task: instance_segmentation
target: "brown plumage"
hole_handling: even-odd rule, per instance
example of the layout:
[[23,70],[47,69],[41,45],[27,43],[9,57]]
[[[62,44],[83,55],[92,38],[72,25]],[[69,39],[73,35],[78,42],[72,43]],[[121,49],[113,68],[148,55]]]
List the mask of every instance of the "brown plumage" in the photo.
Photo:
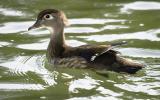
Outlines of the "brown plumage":
[[64,32],[64,27],[68,25],[68,21],[65,15],[62,11],[60,11],[53,9],[46,9],[39,13],[36,23],[27,30],[30,30],[35,28],[44,27],[50,30],[51,33],[50,42],[48,46],[47,52],[47,56],[49,61],[54,64],[59,65],[62,67],[66,67],[83,68],[100,69],[104,69],[120,72],[134,73],[141,69],[143,66],[142,64],[134,62],[120,56],[119,56],[117,51],[111,50],[112,46],[115,46],[125,44],[123,43],[119,43],[112,45],[97,45],[99,46],[91,45],[86,45],[75,47],[71,47],[67,45],[66,45],[65,41]]

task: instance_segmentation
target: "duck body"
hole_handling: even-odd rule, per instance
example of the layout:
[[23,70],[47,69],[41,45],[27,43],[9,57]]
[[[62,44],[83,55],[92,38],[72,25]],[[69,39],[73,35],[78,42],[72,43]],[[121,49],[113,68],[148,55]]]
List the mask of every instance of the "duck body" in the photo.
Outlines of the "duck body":
[[[139,63],[135,63],[135,62],[125,58],[121,57],[118,51],[112,50],[109,49],[113,46],[111,45],[97,45],[99,46],[93,45],[84,45],[76,47],[66,46],[66,45],[60,49],[58,49],[58,53],[60,51],[59,55],[54,55],[53,57],[49,56],[52,58],[47,57],[51,60],[49,60],[52,64],[59,65],[61,66],[59,67],[76,68],[85,68],[103,70],[105,69],[118,72],[126,72],[131,74],[135,73],[143,67],[143,65]],[[48,53],[48,55],[51,55],[51,53]]]
[[64,26],[66,26],[68,24],[67,19],[64,13],[60,11],[53,9],[46,9],[39,13],[36,23],[28,29],[30,30],[35,28],[44,27],[50,30],[51,34],[50,38],[50,42],[48,46],[47,53],[47,57],[48,59],[52,64],[59,65],[62,67],[82,68],[101,69],[105,69],[114,71],[119,72],[123,72],[132,73],[130,74],[136,73],[136,72],[144,67],[142,64],[134,62],[120,56],[117,51],[113,50],[112,49],[113,46],[124,44],[122,43],[111,45],[97,45],[99,46],[91,45],[84,45],[76,47],[73,47],[66,45],[65,40],[64,31]]

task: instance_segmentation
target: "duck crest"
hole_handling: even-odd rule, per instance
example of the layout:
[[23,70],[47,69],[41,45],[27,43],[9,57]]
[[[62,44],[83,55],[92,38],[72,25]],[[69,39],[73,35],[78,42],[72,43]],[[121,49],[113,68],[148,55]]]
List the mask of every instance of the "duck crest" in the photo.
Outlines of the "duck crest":
[[55,9],[47,9],[42,11],[38,14],[37,19],[42,19],[45,14],[58,13],[59,13],[59,11]]

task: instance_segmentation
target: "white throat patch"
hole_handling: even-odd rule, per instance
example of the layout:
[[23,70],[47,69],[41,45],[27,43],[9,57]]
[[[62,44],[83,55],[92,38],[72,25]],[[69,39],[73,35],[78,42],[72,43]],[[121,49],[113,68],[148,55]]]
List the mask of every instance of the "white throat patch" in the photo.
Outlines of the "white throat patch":
[[50,32],[51,33],[53,34],[54,33],[54,29],[51,27],[44,27],[47,28]]

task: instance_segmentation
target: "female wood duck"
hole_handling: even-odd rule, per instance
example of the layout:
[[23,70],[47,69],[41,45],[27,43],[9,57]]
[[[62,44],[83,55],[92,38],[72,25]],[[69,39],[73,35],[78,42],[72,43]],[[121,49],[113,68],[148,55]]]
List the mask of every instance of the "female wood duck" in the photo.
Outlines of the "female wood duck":
[[124,72],[131,73],[131,74],[135,73],[143,67],[144,67],[142,64],[134,62],[125,58],[119,56],[117,51],[112,50],[110,49],[114,46],[123,44],[124,43],[119,43],[112,45],[97,45],[99,46],[91,45],[86,45],[75,47],[73,47],[66,45],[65,41],[64,32],[64,27],[68,25],[68,21],[64,13],[61,11],[54,9],[47,9],[40,12],[34,25],[29,28],[28,30],[43,27],[47,28],[50,32],[51,34],[50,38],[50,42],[48,46],[47,53],[48,60],[52,63],[56,65],[59,65],[65,67],[82,68],[101,69],[105,69],[114,71],[119,72]]

